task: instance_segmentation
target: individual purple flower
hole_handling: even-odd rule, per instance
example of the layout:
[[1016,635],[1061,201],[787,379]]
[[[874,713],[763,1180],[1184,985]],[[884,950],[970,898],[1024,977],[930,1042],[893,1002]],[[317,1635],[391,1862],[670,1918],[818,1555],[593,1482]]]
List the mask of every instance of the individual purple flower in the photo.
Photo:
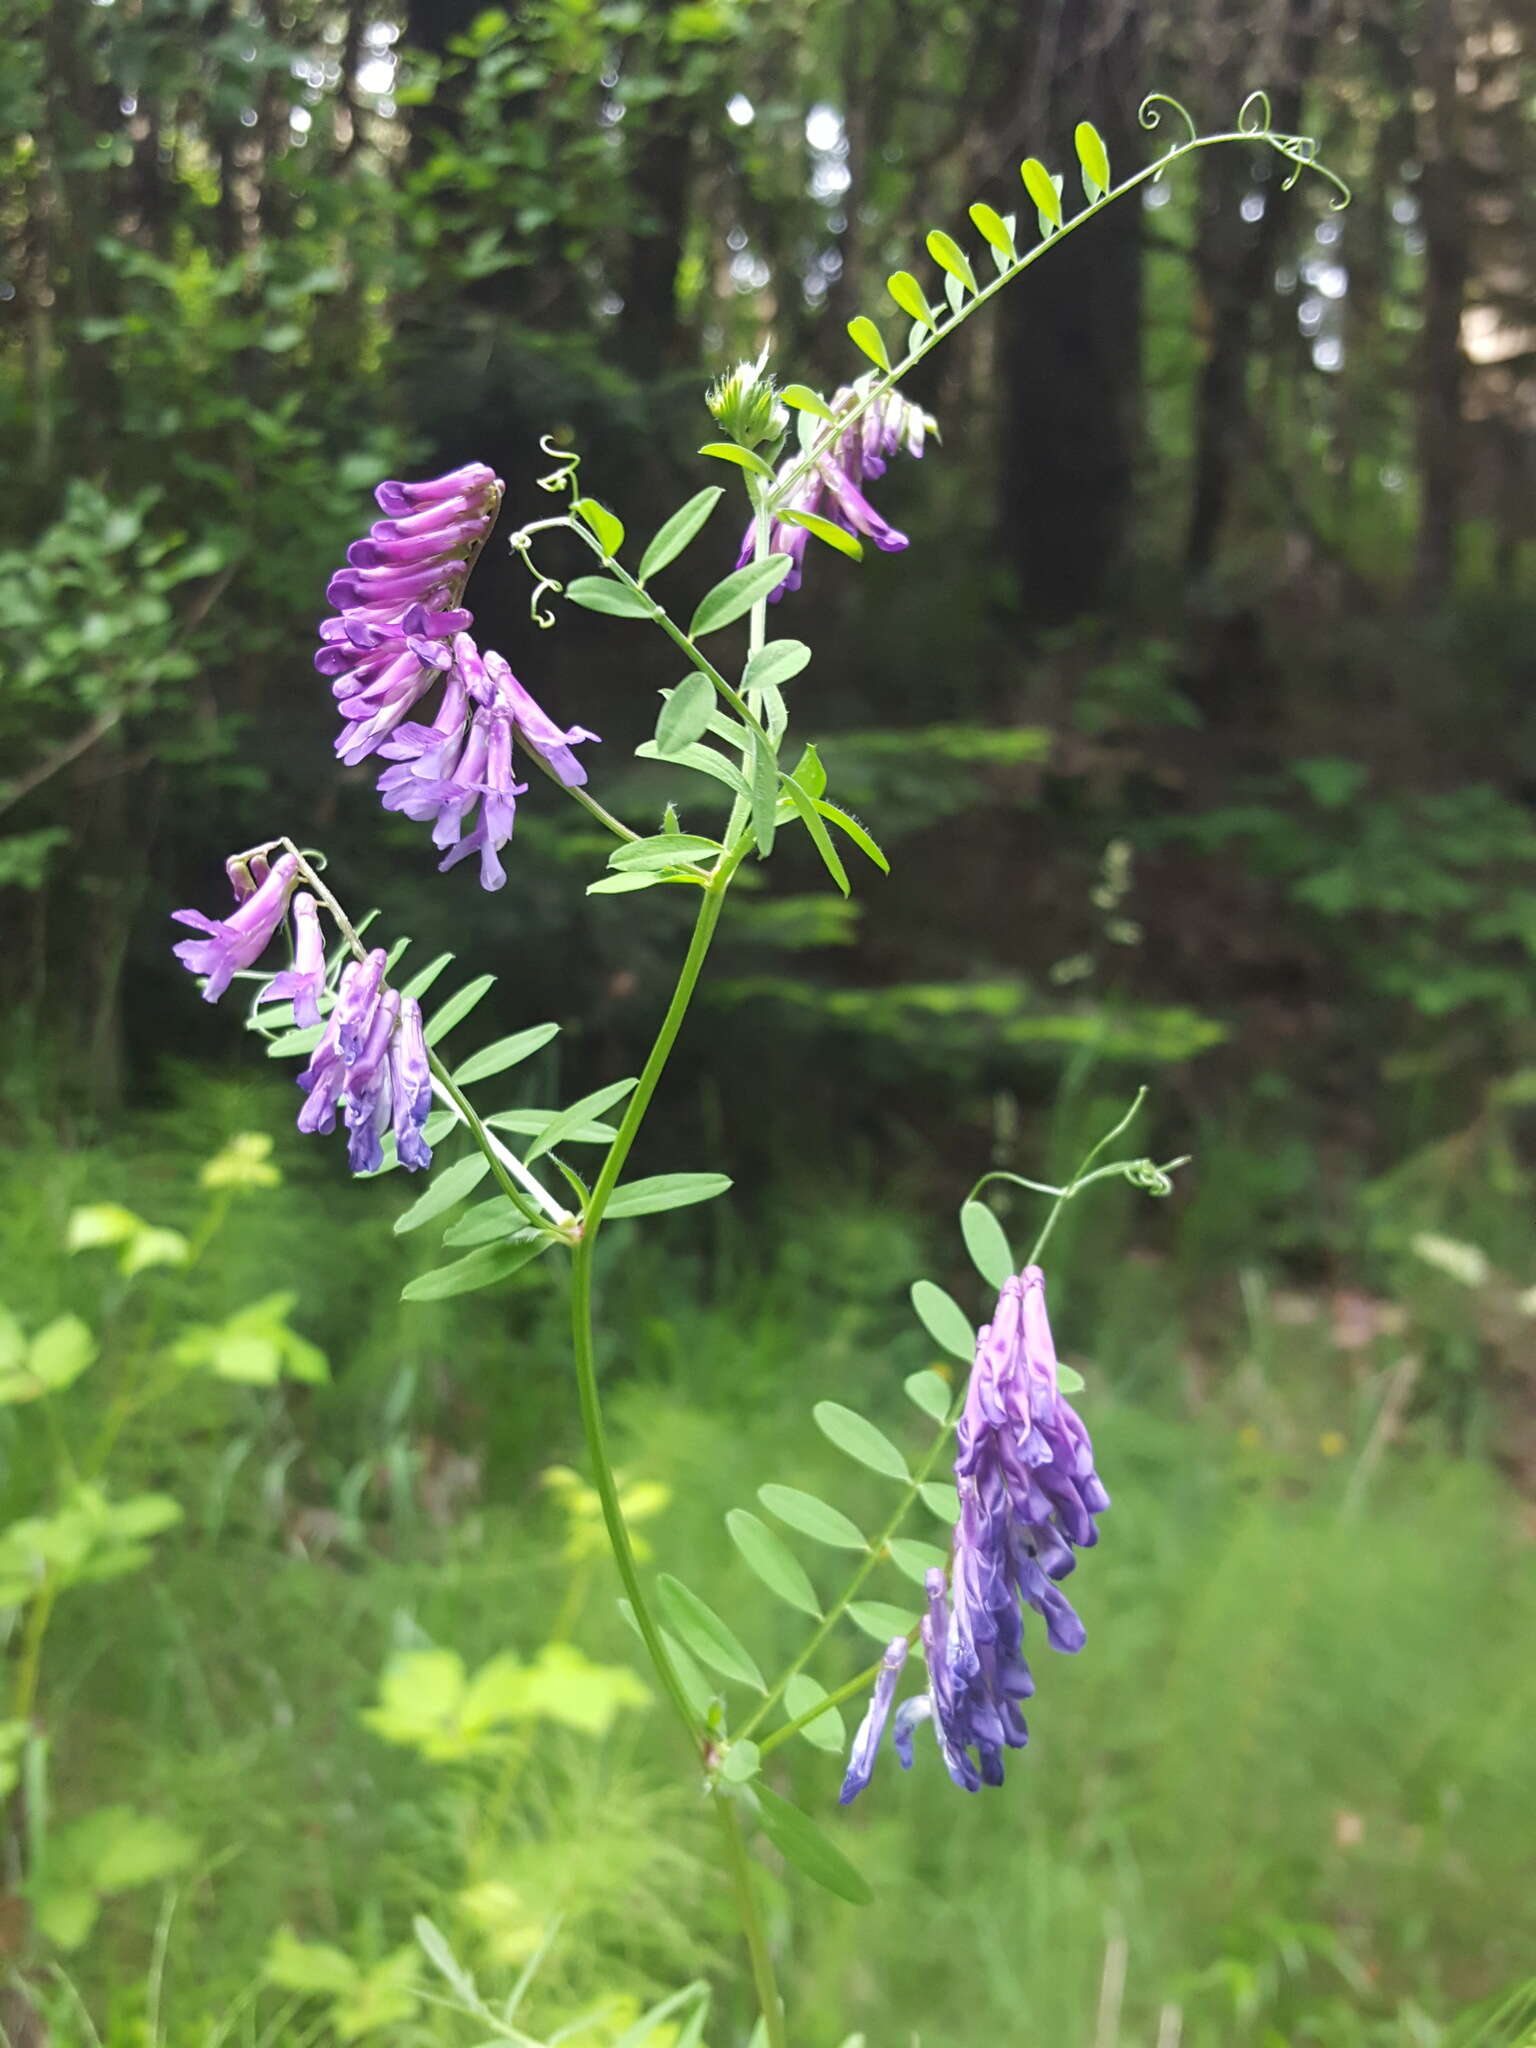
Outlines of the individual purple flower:
[[487,650],[483,663],[498,692],[498,700],[509,708],[514,731],[523,746],[543,760],[566,788],[584,785],[588,779],[586,769],[569,749],[583,742],[600,743],[599,736],[579,726],[561,730],[513,674],[507,661],[494,650]]
[[264,992],[266,1000],[291,999],[296,1026],[311,1027],[320,1023],[319,997],[324,987],[326,975],[325,953],[316,900],[310,893],[301,891],[293,898],[294,965],[274,976]]
[[390,1079],[393,1099],[392,1118],[400,1163],[412,1170],[430,1166],[432,1153],[422,1134],[433,1100],[432,1081],[419,1001],[405,996],[401,1003],[400,1020],[389,1047]]
[[[889,390],[876,398],[818,456],[781,510],[818,514],[856,536],[867,538],[883,551],[900,551],[909,545],[907,536],[890,525],[870,503],[862,488],[866,480],[883,475],[890,457],[900,450],[920,458],[932,419],[897,393]],[[773,603],[801,586],[808,529],[777,517],[770,530],[771,551],[790,554],[792,564],[769,597]],[[841,416],[864,398],[867,385],[863,379],[838,391],[831,402],[831,412]],[[755,530],[747,530],[737,564],[742,568],[753,559],[756,543]],[[798,469],[804,457],[798,453],[780,465],[780,478]]]
[[840,1803],[846,1805],[868,1786],[894,1700],[896,1688],[909,1651],[907,1636],[899,1635],[891,1640],[884,1654],[869,1706],[852,1743],[848,1764],[840,1793]]
[[207,977],[202,996],[213,1003],[226,991],[235,973],[251,967],[267,947],[283,919],[298,872],[298,860],[287,853],[274,863],[255,887],[240,897],[241,882],[236,881],[237,907],[226,920],[212,920],[194,908],[172,912],[174,920],[206,934],[204,938],[179,942],[172,950],[189,972]]
[[305,1069],[297,1078],[297,1085],[306,1091],[306,1100],[298,1115],[298,1129],[307,1134],[328,1133],[334,1128],[336,1112],[350,1069],[365,1039],[381,985],[387,956],[377,948],[362,961],[352,961],[343,971],[338,984],[336,1003]]
[[401,1000],[396,991],[384,990],[376,1004],[365,1039],[347,1073],[341,1099],[347,1129],[349,1166],[354,1173],[376,1172],[383,1164],[382,1137],[392,1120],[393,1107],[389,1055],[390,1044],[399,1019]]

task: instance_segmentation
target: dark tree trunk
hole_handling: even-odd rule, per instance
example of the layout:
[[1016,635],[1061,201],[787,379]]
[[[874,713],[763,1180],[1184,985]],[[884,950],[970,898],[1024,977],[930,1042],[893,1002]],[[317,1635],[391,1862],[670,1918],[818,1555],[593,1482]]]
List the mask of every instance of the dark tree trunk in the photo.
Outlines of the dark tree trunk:
[[628,239],[618,287],[625,305],[616,340],[626,367],[644,383],[688,361],[677,299],[677,276],[689,215],[689,199],[694,157],[693,108],[684,94],[656,99],[634,118],[644,120],[644,129],[635,151],[632,187],[640,214]]
[[[1231,507],[1235,481],[1249,457],[1248,389],[1257,310],[1270,290],[1284,230],[1284,212],[1277,203],[1280,161],[1267,150],[1255,161],[1230,148],[1210,152],[1203,160],[1195,265],[1205,352],[1195,402],[1195,446],[1185,564],[1193,575],[1204,573],[1214,560]],[[1315,63],[1324,22],[1325,0],[1287,0],[1276,22],[1275,88],[1271,95],[1275,128],[1292,133],[1299,129],[1305,84]],[[1204,49],[1213,104],[1240,105],[1255,56],[1251,19],[1239,0],[1213,0]],[[1266,202],[1257,221],[1244,219],[1242,201],[1255,192]]]
[[[1139,431],[1141,353],[1141,211],[1123,202],[1068,238],[1004,296],[999,348],[1005,407],[999,511],[1026,615],[1043,626],[1067,623],[1100,608],[1123,560],[1129,530],[1134,456]],[[1142,21],[1136,8],[1107,0],[1064,0],[1020,33],[1034,40],[1011,65],[1021,82],[1035,74],[1021,101],[1052,111],[1044,126],[1030,129],[1027,149],[1053,163],[1076,165],[1072,133],[1078,113],[1091,108],[1108,145],[1112,165],[1134,161]],[[1028,199],[1020,208],[1020,243],[1028,247],[1036,229]],[[1071,170],[1065,194],[1069,210],[1079,202]]]

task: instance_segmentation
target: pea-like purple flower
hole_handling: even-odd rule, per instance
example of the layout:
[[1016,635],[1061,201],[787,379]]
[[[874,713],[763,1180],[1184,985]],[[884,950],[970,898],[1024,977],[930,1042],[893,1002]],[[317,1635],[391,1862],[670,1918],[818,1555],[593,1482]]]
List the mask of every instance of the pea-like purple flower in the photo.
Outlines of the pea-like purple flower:
[[910,1648],[907,1636],[899,1635],[891,1640],[885,1652],[868,1709],[854,1738],[840,1796],[840,1803],[846,1805],[868,1786],[873,1772],[877,1755],[893,1705],[897,1685]]
[[324,989],[326,974],[324,944],[315,897],[302,890],[294,896],[292,907],[294,965],[276,975],[264,991],[264,999],[273,1001],[285,999],[292,1001],[295,1025],[310,1028],[320,1022],[319,998]]
[[213,920],[193,908],[172,912],[174,920],[206,934],[204,938],[179,942],[172,950],[189,972],[206,977],[203,1000],[215,1003],[227,989],[236,972],[251,968],[267,947],[283,920],[298,873],[298,861],[292,854],[284,854],[258,879],[247,864],[230,864],[229,870],[238,905],[226,920]]
[[[917,458],[922,456],[926,434],[935,426],[930,416],[892,390],[875,399],[818,457],[782,510],[822,515],[850,534],[872,540],[881,551],[900,551],[908,546],[908,537],[888,523],[870,503],[862,488],[866,481],[883,475],[890,458],[901,449]],[[771,551],[790,554],[793,563],[769,598],[772,603],[801,587],[808,529],[781,518],[774,520],[770,537]],[[829,408],[838,416],[851,409],[866,393],[865,379],[837,391]],[[755,532],[748,528],[738,560],[738,567],[747,566],[755,552]],[[802,458],[798,453],[780,465],[781,477],[798,467]]]
[[[1081,1621],[1057,1584],[1075,1567],[1075,1551],[1097,1542],[1097,1518],[1109,1505],[1085,1426],[1061,1392],[1040,1267],[1004,1282],[992,1322],[981,1329],[958,1435],[954,1470],[962,1508],[954,1539],[949,1587],[942,1571],[929,1572],[921,1634],[928,1675],[927,1696],[904,1703],[895,1714],[893,1738],[902,1765],[911,1763],[913,1728],[930,1718],[950,1777],[966,1791],[1003,1783],[1005,1750],[1025,1745],[1029,1735],[1020,1707],[1035,1688],[1023,1651],[1023,1606],[1041,1615],[1051,1647],[1075,1653],[1086,1640]],[[852,1798],[868,1781],[872,1754],[857,1772],[851,1760],[845,1795]]]

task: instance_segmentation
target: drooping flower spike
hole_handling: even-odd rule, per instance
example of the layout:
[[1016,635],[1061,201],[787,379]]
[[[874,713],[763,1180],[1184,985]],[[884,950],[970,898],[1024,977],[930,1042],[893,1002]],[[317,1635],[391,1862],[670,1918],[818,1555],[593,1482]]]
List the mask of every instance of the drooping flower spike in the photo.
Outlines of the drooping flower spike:
[[[506,882],[500,856],[513,831],[516,799],[528,788],[514,777],[513,738],[542,760],[568,788],[586,782],[586,772],[570,749],[597,736],[578,726],[563,731],[545,714],[496,651],[480,649],[471,634],[472,614],[460,602],[470,569],[495,520],[504,486],[486,465],[473,463],[419,485],[387,481],[375,493],[387,516],[349,549],[348,567],[333,577],[327,593],[340,612],[322,623],[315,667],[329,678],[345,722],[336,751],[351,766],[377,753],[390,763],[376,784],[385,808],[432,826],[443,869],[478,854],[481,885],[495,891]],[[440,681],[444,691],[430,724],[408,716]]]
[[346,724],[336,743],[339,756],[353,766],[378,749],[450,664],[447,640],[473,623],[459,603],[472,566],[495,521],[503,490],[501,479],[484,463],[472,463],[422,484],[388,481],[377,486],[375,497],[387,516],[348,549],[348,565],[333,576],[326,592],[338,615],[322,623],[315,667],[329,678]]
[[[383,1135],[392,1127],[400,1163],[413,1171],[430,1165],[432,1153],[422,1133],[432,1104],[432,1081],[419,1003],[384,986],[386,953],[377,949],[343,969],[321,1036],[299,1081],[306,1094],[296,1122],[303,1133],[332,1131],[339,1108],[348,1129],[349,1160],[355,1172],[375,1171],[383,1162]],[[262,986],[256,1003],[289,997],[300,1027],[320,1025],[327,978],[323,939],[315,897],[305,890],[294,893],[301,862],[291,853],[268,866],[262,854],[226,864],[238,903],[228,920],[215,921],[194,910],[177,911],[175,917],[209,935],[178,943],[174,952],[192,972],[207,976],[205,998],[217,1001],[237,972],[253,967],[275,936],[291,903],[294,932],[294,963]]]
[[[927,1696],[904,1703],[895,1714],[893,1737],[900,1762],[909,1766],[916,1722],[930,1719],[951,1779],[966,1791],[1003,1783],[1003,1753],[1029,1740],[1020,1704],[1034,1693],[1034,1681],[1023,1653],[1023,1606],[1041,1615],[1050,1647],[1075,1653],[1086,1640],[1081,1621],[1057,1583],[1075,1567],[1075,1551],[1097,1543],[1097,1518],[1110,1504],[1096,1471],[1088,1431],[1061,1391],[1041,1268],[1032,1266],[1004,1283],[992,1321],[980,1330],[966,1401],[957,1430],[956,1480],[961,1507],[949,1572],[930,1571],[921,1637],[928,1676]],[[880,1733],[877,1725],[866,1757],[857,1740],[844,1792],[851,1798],[867,1783]],[[882,1669],[872,1716],[887,1674]]]
[[[783,510],[822,515],[850,534],[869,539],[882,551],[899,551],[908,547],[908,536],[891,526],[871,505],[861,486],[868,480],[883,475],[891,456],[901,450],[921,458],[927,432],[935,429],[933,418],[892,390],[881,395],[837,437],[802,478]],[[800,588],[809,533],[805,527],[775,518],[770,533],[770,550],[790,554],[792,565],[770,596],[771,603]],[[851,409],[865,394],[866,379],[837,391],[829,409],[839,415]],[[747,529],[737,567],[747,566],[755,552],[755,530]],[[798,453],[780,465],[781,478],[797,468],[802,458]]]
[[[377,785],[384,806],[420,822],[433,822],[433,842],[445,852],[440,867],[446,870],[473,853],[479,856],[482,886],[499,890],[506,878],[499,857],[513,830],[516,800],[529,787],[514,778],[513,738],[543,761],[566,787],[584,784],[587,773],[570,748],[598,737],[578,726],[563,731],[545,714],[496,650],[481,651],[467,631],[454,635],[442,703],[433,725],[403,724],[381,749],[385,758],[396,764],[383,772]],[[478,805],[479,816],[471,829],[465,830]]]

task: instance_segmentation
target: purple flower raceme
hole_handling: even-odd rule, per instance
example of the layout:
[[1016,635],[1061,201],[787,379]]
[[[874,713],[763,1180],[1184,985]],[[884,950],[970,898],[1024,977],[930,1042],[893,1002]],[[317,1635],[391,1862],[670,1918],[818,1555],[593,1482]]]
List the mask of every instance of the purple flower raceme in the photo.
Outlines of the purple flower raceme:
[[[431,825],[444,869],[477,854],[483,887],[498,890],[507,879],[499,857],[513,830],[516,800],[528,787],[514,778],[513,739],[542,760],[567,788],[584,784],[587,774],[570,749],[597,736],[578,726],[563,731],[544,713],[498,653],[480,649],[471,635],[472,614],[459,603],[471,566],[495,519],[504,486],[486,465],[473,463],[424,484],[382,483],[375,494],[386,517],[348,551],[348,566],[333,577],[327,594],[339,613],[321,623],[316,667],[329,677],[345,721],[336,752],[351,766],[377,753],[390,763],[376,785],[385,807]],[[411,719],[415,706],[441,681],[444,690],[431,724]]]
[[[888,524],[869,502],[862,487],[866,481],[883,475],[890,457],[901,450],[921,458],[927,432],[935,428],[931,417],[892,390],[875,399],[832,443],[799,482],[783,510],[821,515],[851,534],[870,539],[882,551],[900,551],[909,545],[907,536]],[[769,598],[772,603],[800,587],[809,532],[802,526],[776,518],[770,534],[771,550],[791,555],[792,565]],[[836,392],[830,409],[839,416],[863,400],[867,386],[862,379]],[[755,531],[747,529],[737,567],[747,566],[755,553]],[[780,477],[788,475],[804,459],[798,453],[780,465]]]
[[[340,1108],[348,1131],[349,1160],[355,1173],[373,1171],[383,1164],[383,1134],[392,1127],[400,1163],[413,1171],[430,1165],[432,1153],[422,1133],[432,1105],[432,1080],[419,1003],[384,986],[386,953],[377,949],[343,969],[328,1018],[300,1081],[306,1097],[297,1119],[301,1132],[331,1132]],[[192,972],[208,976],[204,997],[217,1001],[236,972],[252,966],[273,939],[292,901],[295,964],[272,977],[256,1000],[291,997],[299,1026],[319,1025],[326,978],[324,947],[315,898],[307,892],[293,893],[301,864],[289,853],[267,867],[264,855],[227,864],[238,906],[227,920],[214,921],[191,909],[173,914],[209,936],[181,942],[173,950]]]
[[[980,1331],[966,1402],[957,1430],[956,1479],[962,1508],[954,1540],[948,1598],[942,1570],[927,1576],[928,1607],[920,1629],[929,1679],[926,1696],[905,1703],[896,1711],[893,1738],[900,1762],[910,1766],[914,1725],[931,1718],[949,1776],[965,1790],[1003,1783],[1003,1751],[1025,1745],[1029,1734],[1019,1706],[1035,1689],[1024,1653],[1021,1603],[1041,1615],[1051,1647],[1074,1653],[1085,1641],[1083,1626],[1058,1584],[1075,1566],[1075,1551],[1097,1542],[1096,1518],[1110,1503],[1094,1467],[1088,1431],[1060,1390],[1041,1268],[1032,1266],[1004,1283],[992,1322]],[[850,1798],[867,1783],[888,1704],[875,1716],[886,1674],[882,1669],[870,1715],[878,1722],[866,1753],[858,1746],[871,1724],[861,1728],[844,1788]]]
[[377,750],[452,662],[446,640],[469,627],[473,618],[458,603],[471,568],[494,523],[504,486],[488,465],[473,463],[423,483],[384,482],[374,494],[386,516],[348,550],[348,565],[332,577],[326,593],[337,614],[321,623],[316,669],[328,676],[346,724],[337,741],[337,753],[352,766]]
[[174,920],[206,934],[205,938],[178,942],[174,954],[191,973],[205,976],[204,1001],[216,1002],[228,988],[235,973],[251,967],[267,947],[283,919],[298,873],[298,860],[287,853],[267,869],[263,860],[256,863],[266,871],[258,879],[244,863],[230,863],[228,869],[238,905],[228,918],[214,921],[193,908],[172,912]]
[[341,1110],[348,1131],[348,1161],[355,1173],[376,1171],[383,1162],[383,1134],[393,1127],[400,1163],[412,1171],[430,1165],[432,1155],[422,1133],[432,1102],[431,1080],[419,1003],[382,986],[386,955],[378,949],[349,964],[338,983],[336,1004],[298,1084],[307,1094],[296,1121],[304,1133],[330,1133]]

